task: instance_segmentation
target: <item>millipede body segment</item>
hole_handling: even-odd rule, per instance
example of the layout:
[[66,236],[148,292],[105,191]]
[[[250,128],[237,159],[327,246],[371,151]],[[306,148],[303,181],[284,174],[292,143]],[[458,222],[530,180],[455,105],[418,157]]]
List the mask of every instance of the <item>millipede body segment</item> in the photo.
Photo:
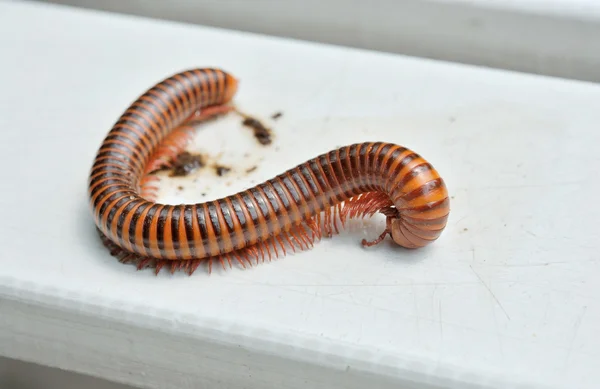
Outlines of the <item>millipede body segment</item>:
[[386,216],[386,228],[376,240],[362,242],[365,247],[377,244],[390,235],[394,243],[407,248],[420,248],[436,240],[445,228],[449,211],[448,193],[443,180],[433,166],[416,153],[399,145],[383,142],[366,142],[342,147],[320,155],[253,187],[217,200],[194,204],[169,205],[156,202],[152,185],[156,177],[149,174],[161,164],[168,164],[185,146],[193,131],[192,122],[232,110],[230,103],[237,90],[238,80],[220,69],[200,68],[178,73],[153,86],[130,105],[106,136],[94,160],[89,179],[89,200],[96,226],[106,246],[124,262],[132,262],[141,267],[184,269],[191,273],[204,261],[211,269],[214,260],[224,265],[236,261],[244,267],[255,259],[277,257],[291,249],[306,249],[324,235],[330,236],[350,218],[370,216],[380,212]]

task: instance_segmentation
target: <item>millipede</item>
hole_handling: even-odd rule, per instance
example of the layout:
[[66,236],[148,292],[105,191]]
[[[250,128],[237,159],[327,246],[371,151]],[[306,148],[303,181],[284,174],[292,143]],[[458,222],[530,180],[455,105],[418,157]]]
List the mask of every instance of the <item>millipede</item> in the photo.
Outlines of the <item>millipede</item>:
[[400,145],[384,142],[363,142],[337,148],[322,154],[248,189],[215,200],[191,204],[170,205],[156,201],[157,177],[151,173],[161,166],[168,166],[178,154],[183,151],[195,132],[195,124],[234,110],[233,99],[238,89],[238,79],[219,68],[197,68],[176,73],[153,86],[135,100],[118,119],[104,139],[93,162],[88,182],[88,195],[96,228],[104,244],[122,263],[134,263],[138,269],[151,268],[158,274],[162,268],[185,271],[190,275],[202,264],[206,264],[210,273],[214,262],[226,267],[236,263],[244,267],[285,255],[290,251],[307,250],[324,236],[329,237],[339,233],[349,219],[371,217],[378,213],[385,216],[385,228],[375,240],[361,240],[364,247],[374,246],[389,237],[396,244],[408,249],[421,248],[437,240],[445,228],[450,210],[448,192],[444,181],[434,167],[416,152]]

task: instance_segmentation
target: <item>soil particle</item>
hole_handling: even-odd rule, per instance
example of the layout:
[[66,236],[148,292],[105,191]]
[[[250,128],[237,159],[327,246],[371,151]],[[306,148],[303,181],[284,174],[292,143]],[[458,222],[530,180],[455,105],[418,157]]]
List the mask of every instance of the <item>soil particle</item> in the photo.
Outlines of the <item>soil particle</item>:
[[179,177],[186,176],[205,165],[205,159],[203,155],[198,154],[194,154],[184,151],[178,155],[173,164],[172,171],[170,175],[172,177]]
[[246,117],[242,123],[245,126],[252,128],[254,132],[254,136],[257,140],[257,141],[263,145],[268,145],[272,143],[272,135],[270,130],[266,127],[258,120],[254,118],[250,117]]

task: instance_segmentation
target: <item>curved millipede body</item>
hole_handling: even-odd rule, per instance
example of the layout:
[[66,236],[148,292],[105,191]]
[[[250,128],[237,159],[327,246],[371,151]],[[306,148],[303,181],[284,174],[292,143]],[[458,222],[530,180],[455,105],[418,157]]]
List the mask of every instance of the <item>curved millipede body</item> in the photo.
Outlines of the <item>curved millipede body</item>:
[[106,246],[124,262],[134,262],[140,267],[154,267],[157,272],[165,265],[174,270],[183,268],[191,274],[203,260],[211,266],[214,259],[223,264],[235,260],[244,266],[255,259],[281,255],[289,249],[307,249],[324,234],[329,236],[349,218],[370,216],[380,212],[386,216],[386,228],[376,241],[363,241],[364,246],[380,243],[388,234],[397,245],[409,248],[423,247],[437,239],[445,227],[449,211],[449,200],[446,186],[436,170],[418,154],[400,145],[382,142],[371,142],[355,144],[330,151],[297,166],[259,185],[217,200],[194,204],[170,205],[155,202],[149,173],[181,151],[193,130],[190,123],[196,119],[230,111],[229,103],[237,90],[237,79],[220,69],[201,68],[182,72],[165,79],[140,96],[117,121],[104,140],[95,158],[89,178],[89,199],[95,222]]

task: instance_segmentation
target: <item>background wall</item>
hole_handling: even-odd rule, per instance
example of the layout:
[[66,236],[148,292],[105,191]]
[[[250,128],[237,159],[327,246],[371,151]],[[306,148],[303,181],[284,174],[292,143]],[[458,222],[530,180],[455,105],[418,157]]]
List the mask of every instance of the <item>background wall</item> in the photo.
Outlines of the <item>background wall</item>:
[[135,388],[87,376],[38,365],[0,357],[0,389],[108,389],[135,389]]
[[36,0],[41,1],[98,9],[240,30],[405,54],[591,81],[600,81],[600,3],[592,0],[338,0],[103,0]]

